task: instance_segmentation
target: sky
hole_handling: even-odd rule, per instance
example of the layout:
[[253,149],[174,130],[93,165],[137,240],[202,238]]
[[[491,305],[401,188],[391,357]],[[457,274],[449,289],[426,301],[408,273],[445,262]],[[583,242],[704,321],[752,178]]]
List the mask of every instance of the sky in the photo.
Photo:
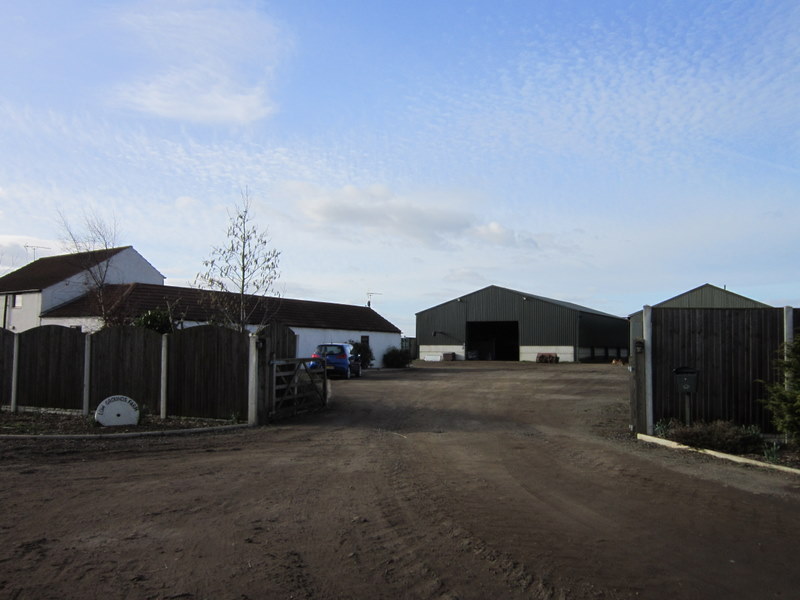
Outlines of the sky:
[[117,225],[116,245],[132,245],[174,285],[191,285],[214,246],[224,245],[227,219],[246,189],[258,224],[281,254],[276,292],[283,297],[361,305],[368,303],[410,337],[415,334],[415,313],[492,284],[624,316],[709,282],[774,306],[800,306],[800,5],[789,1],[603,0],[337,0],[191,0],[121,1],[0,0],[0,276],[36,258],[64,252],[62,214],[78,232],[89,216]]

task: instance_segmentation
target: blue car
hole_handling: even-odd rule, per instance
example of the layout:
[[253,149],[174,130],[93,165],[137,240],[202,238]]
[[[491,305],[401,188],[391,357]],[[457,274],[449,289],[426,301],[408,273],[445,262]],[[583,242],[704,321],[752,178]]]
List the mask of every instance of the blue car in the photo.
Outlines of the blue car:
[[325,359],[328,374],[338,376],[345,379],[352,377],[359,377],[361,374],[361,365],[360,358],[357,354],[353,354],[353,346],[348,343],[328,343],[318,345],[315,351],[312,355],[312,358]]

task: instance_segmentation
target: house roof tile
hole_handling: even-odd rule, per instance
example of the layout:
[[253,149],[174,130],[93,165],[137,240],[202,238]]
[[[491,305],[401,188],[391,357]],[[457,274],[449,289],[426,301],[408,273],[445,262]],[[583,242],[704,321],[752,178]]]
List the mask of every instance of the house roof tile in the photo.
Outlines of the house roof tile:
[[[289,326],[326,329],[360,330],[381,332],[400,333],[398,328],[369,307],[283,298],[248,296],[248,302],[256,308],[251,319],[252,323],[262,323],[271,320],[276,320]],[[134,318],[151,309],[171,307],[173,314],[186,321],[203,322],[210,320],[213,314],[211,298],[230,297],[234,294],[182,287],[137,283],[106,286],[105,298],[114,313],[125,318]],[[86,294],[70,302],[45,312],[41,316],[49,318],[72,318],[101,316],[95,294]]]
[[113,248],[40,258],[0,278],[0,293],[6,293],[28,291],[40,291],[71,277],[85,270],[89,265],[94,266],[112,257],[131,246]]

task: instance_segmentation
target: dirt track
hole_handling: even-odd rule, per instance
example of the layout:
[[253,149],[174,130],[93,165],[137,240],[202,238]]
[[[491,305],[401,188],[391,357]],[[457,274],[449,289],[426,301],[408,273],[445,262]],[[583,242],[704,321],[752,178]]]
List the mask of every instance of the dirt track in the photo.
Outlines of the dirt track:
[[105,441],[0,441],[0,598],[184,598],[188,599],[479,598],[796,598],[800,596],[800,478],[635,443],[627,437],[627,370],[612,366],[475,363],[435,363],[400,372],[369,372],[363,379],[336,382],[331,410],[278,426],[216,435]]

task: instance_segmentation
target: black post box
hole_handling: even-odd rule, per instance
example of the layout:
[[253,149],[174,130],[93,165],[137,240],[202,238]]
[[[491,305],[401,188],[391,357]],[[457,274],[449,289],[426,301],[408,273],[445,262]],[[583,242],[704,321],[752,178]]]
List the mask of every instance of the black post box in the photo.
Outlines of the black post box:
[[673,372],[676,378],[676,382],[681,392],[685,394],[695,393],[697,388],[697,384],[698,370],[688,367],[677,367]]

